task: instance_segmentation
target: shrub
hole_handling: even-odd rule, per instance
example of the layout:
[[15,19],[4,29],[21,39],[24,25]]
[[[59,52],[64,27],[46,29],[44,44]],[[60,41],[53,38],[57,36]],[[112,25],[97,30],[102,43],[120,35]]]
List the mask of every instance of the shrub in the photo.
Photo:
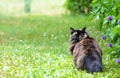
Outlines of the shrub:
[[105,40],[109,43],[111,43],[107,45],[112,48],[112,52],[109,52],[110,56],[113,57],[120,57],[119,54],[120,56],[120,46],[119,48],[120,44],[120,1],[118,0],[93,0],[91,5],[92,7],[92,9],[91,14],[98,17],[100,22],[99,24],[99,28],[102,34],[103,35],[109,39]]
[[88,1],[84,0],[66,0],[65,4],[66,8],[70,11],[70,13],[74,14],[87,13],[90,11],[90,7],[89,6],[92,1],[93,0],[86,0]]

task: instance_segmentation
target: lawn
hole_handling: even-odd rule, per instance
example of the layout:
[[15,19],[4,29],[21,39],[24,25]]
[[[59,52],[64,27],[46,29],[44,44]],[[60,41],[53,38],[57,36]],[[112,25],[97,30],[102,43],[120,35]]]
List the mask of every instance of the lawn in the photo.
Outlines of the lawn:
[[[107,49],[111,49],[106,46],[105,42],[101,39],[101,35],[97,27],[98,24],[93,22],[88,19],[88,16],[81,15],[81,16],[58,15],[54,16],[36,15],[38,16],[30,15],[29,16],[15,17],[1,17],[0,20],[0,71],[0,78],[119,78],[120,76],[119,71],[120,65],[119,65],[115,62],[116,58],[111,59],[107,54]],[[89,74],[85,71],[78,71],[75,67],[73,63],[72,57],[69,52],[69,37],[70,33],[69,28],[71,26],[75,28],[80,28],[86,26],[89,33],[89,34],[97,40],[101,46],[103,51],[103,72],[99,73]]]

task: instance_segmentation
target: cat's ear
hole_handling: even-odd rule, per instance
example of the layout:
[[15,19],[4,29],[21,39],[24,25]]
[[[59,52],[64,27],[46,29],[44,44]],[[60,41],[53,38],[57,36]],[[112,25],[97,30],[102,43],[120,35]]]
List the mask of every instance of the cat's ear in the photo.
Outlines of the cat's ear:
[[85,27],[81,29],[83,30],[82,31],[86,32],[84,31],[86,31],[86,27]]
[[71,34],[75,31],[75,29],[71,27],[70,26],[70,30]]

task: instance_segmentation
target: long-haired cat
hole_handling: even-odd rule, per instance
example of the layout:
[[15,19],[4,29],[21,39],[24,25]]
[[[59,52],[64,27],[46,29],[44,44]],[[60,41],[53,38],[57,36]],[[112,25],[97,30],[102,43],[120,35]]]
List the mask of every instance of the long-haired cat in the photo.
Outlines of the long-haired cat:
[[96,72],[101,72],[102,70],[102,51],[98,43],[94,38],[90,37],[86,31],[86,27],[84,27],[84,28],[80,30],[76,30],[71,27],[70,28],[70,33],[71,31],[70,40],[70,51],[73,56],[73,59],[74,63],[78,70],[82,70],[86,69],[87,71],[87,72],[91,73]]

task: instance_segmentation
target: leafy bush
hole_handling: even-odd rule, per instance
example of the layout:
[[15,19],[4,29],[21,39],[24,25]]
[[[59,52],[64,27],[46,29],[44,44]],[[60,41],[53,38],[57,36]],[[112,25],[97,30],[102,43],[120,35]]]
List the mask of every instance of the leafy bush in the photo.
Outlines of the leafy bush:
[[90,7],[89,6],[92,1],[93,0],[86,0],[88,1],[84,0],[66,0],[65,7],[66,5],[66,7],[70,12],[70,13],[74,14],[87,13],[90,11]]
[[[102,35],[107,37],[107,40],[105,40],[109,43],[111,43],[107,45],[112,48],[112,52],[109,52],[110,56],[115,57],[120,57],[119,54],[120,56],[120,46],[119,48],[120,44],[120,1],[118,0],[93,0],[92,5],[91,3],[92,9],[91,14],[96,16],[99,20],[100,21],[99,26],[100,30],[102,33]],[[111,44],[112,46],[109,45]]]

